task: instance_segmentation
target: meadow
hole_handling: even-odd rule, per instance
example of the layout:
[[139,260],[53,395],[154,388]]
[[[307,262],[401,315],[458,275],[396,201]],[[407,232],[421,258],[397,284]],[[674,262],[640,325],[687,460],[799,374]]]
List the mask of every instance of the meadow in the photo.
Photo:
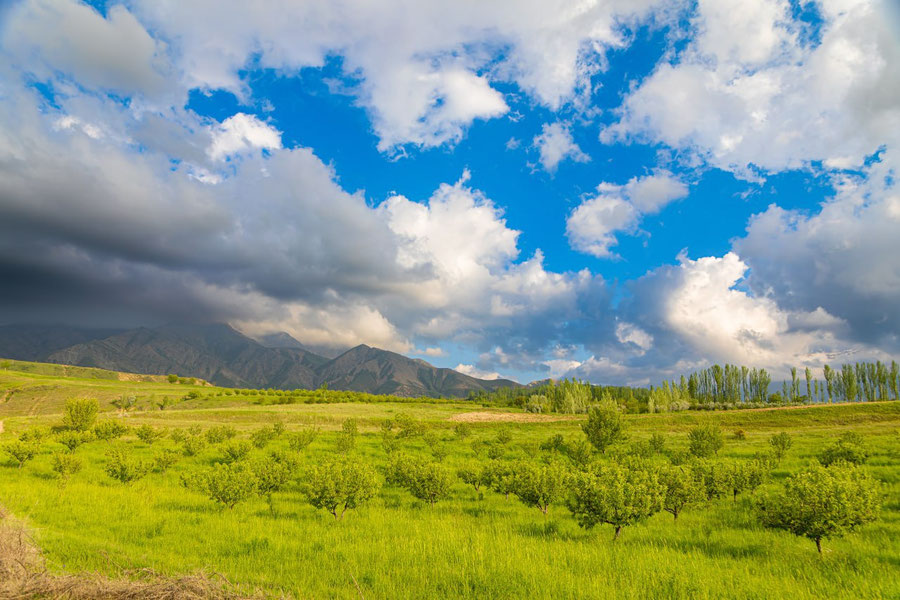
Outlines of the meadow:
[[[117,574],[123,568],[149,568],[172,575],[202,571],[222,574],[242,592],[298,598],[848,598],[900,598],[900,402],[884,402],[782,409],[625,415],[627,439],[615,445],[613,457],[643,452],[652,435],[664,439],[665,449],[646,459],[662,464],[688,449],[688,432],[698,425],[715,424],[726,436],[717,460],[747,461],[770,448],[771,435],[787,431],[794,443],[757,491],[694,503],[676,520],[664,511],[626,528],[614,542],[612,526],[581,529],[561,498],[551,505],[547,514],[483,486],[478,491],[454,477],[448,496],[432,505],[385,481],[384,470],[389,461],[383,425],[386,420],[416,424],[425,433],[403,437],[391,430],[392,450],[434,461],[434,445],[441,447],[441,464],[451,472],[486,463],[485,449],[495,448],[493,460],[541,462],[555,455],[545,442],[558,434],[570,445],[583,438],[584,415],[538,415],[462,401],[364,402],[270,404],[255,396],[218,395],[219,388],[168,383],[165,379],[127,380],[97,372],[64,373],[54,369],[11,364],[0,370],[0,446],[37,427],[46,430],[61,423],[67,398],[98,398],[101,409],[98,422],[113,420],[130,428],[120,439],[87,441],[73,452],[84,466],[62,487],[53,469],[53,457],[66,449],[48,433],[35,457],[20,467],[5,453],[0,461],[0,505],[28,524],[54,572]],[[754,510],[755,498],[781,487],[788,476],[812,464],[825,446],[847,431],[860,433],[870,457],[863,468],[879,482],[882,502],[877,520],[842,538],[826,539],[821,556],[811,540],[762,526]],[[262,448],[252,447],[247,461],[278,450],[296,456],[298,477],[268,501],[259,495],[223,509],[201,493],[182,485],[182,476],[221,462],[226,446],[276,424],[285,429]],[[309,505],[300,483],[308,467],[334,457],[364,462],[377,470],[380,487],[371,500],[338,519]],[[111,448],[123,448],[135,459],[149,461],[165,448],[178,451],[180,458],[172,467],[126,484],[109,477],[105,469]],[[193,456],[185,456],[171,433],[193,431],[198,435],[226,424],[238,434],[231,442],[208,443]],[[299,453],[289,450],[290,434],[312,429],[320,433]],[[122,416],[110,403],[125,393],[135,396],[137,405]],[[352,449],[339,448],[348,418],[359,426]],[[134,434],[142,424],[167,434],[149,445]],[[202,392],[161,411],[154,404],[161,397],[184,398],[192,389]]]

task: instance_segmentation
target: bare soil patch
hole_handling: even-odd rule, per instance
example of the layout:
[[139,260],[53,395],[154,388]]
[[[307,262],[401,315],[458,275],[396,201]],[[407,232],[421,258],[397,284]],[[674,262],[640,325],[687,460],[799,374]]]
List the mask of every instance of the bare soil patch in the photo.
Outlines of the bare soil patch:
[[449,417],[448,421],[473,423],[486,422],[545,422],[564,421],[577,419],[578,417],[571,415],[550,415],[527,413],[493,412],[483,411],[475,411],[473,412],[460,413]]

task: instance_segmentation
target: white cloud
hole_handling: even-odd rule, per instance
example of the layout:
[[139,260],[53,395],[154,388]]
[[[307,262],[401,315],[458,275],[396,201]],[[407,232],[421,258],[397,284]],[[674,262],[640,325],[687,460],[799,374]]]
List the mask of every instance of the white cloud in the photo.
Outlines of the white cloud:
[[651,348],[653,344],[653,338],[650,334],[633,324],[625,322],[619,322],[616,327],[616,336],[620,343],[625,344],[632,344],[637,347],[642,354]]
[[820,44],[801,44],[797,35],[801,25],[791,19],[787,0],[763,0],[752,2],[712,0],[699,3],[694,28],[697,34],[677,64],[662,63],[623,102],[620,122],[603,131],[602,140],[646,139],[697,152],[714,165],[749,177],[750,165],[772,171],[797,168],[818,160],[833,168],[857,167],[882,145],[896,146],[900,137],[900,42],[895,29],[898,21],[890,17],[888,0],[867,0],[816,3],[823,16]]
[[556,171],[559,163],[566,159],[584,163],[590,161],[590,157],[582,151],[580,147],[576,144],[567,125],[558,122],[543,125],[542,132],[533,139],[533,147],[537,148],[540,154],[540,162],[545,170],[552,173]]
[[668,171],[660,171],[650,175],[633,178],[623,185],[603,183],[597,187],[598,195],[583,201],[568,217],[566,232],[573,249],[601,258],[613,257],[611,248],[617,244],[616,233],[620,231],[629,232],[637,229],[643,214],[652,214],[658,212],[669,203],[688,194],[688,187]]
[[501,379],[501,375],[496,372],[483,371],[472,365],[460,363],[453,369],[466,375],[480,379],[489,380]]
[[422,353],[427,356],[432,357],[441,357],[446,356],[446,352],[442,348],[438,347],[428,347]]
[[217,161],[251,150],[260,149],[274,150],[282,147],[281,138],[281,132],[254,116],[243,113],[238,113],[226,119],[212,131],[212,138],[208,151],[210,158]]

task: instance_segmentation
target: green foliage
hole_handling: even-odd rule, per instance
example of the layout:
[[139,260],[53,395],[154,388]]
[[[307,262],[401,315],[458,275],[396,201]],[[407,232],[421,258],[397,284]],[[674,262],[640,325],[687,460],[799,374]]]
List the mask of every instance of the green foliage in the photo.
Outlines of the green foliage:
[[287,484],[295,478],[298,466],[296,460],[283,453],[273,452],[269,456],[251,461],[250,469],[256,480],[257,493],[266,498],[270,510],[274,515],[273,495],[285,488]]
[[703,496],[707,500],[711,500],[722,497],[731,490],[731,475],[727,466],[722,463],[703,459],[693,461],[689,465],[690,469],[699,487]]
[[116,421],[108,419],[100,422],[95,425],[93,429],[93,434],[97,439],[107,441],[117,439],[128,433],[129,429],[128,427]]
[[209,468],[190,473],[182,474],[181,480],[183,485],[189,489],[199,492],[224,508],[233,509],[237,504],[254,496],[257,492],[257,479],[245,463],[226,464],[218,463]]
[[651,436],[649,440],[649,446],[653,453],[660,454],[664,454],[666,449],[666,436],[659,432],[654,432]]
[[822,539],[840,537],[876,519],[881,501],[878,486],[872,478],[855,465],[845,464],[829,467],[812,467],[789,478],[782,492],[762,499],[758,503],[758,513],[762,523],[768,527],[782,529],[815,541],[818,551],[822,552]]
[[153,462],[157,472],[165,472],[179,461],[181,457],[180,453],[173,449],[165,448],[153,455]]
[[724,465],[727,480],[727,484],[735,500],[740,493],[747,492],[751,492],[761,485],[769,477],[769,471],[766,464],[760,461],[732,461]]
[[655,470],[640,468],[629,468],[614,463],[599,466],[592,471],[579,473],[572,478],[572,491],[568,506],[580,526],[587,528],[591,528],[598,524],[611,524],[615,530],[615,540],[623,527],[636,523],[660,511],[664,495],[664,489]]
[[205,433],[205,437],[207,442],[212,445],[218,444],[231,439],[237,435],[237,431],[233,426],[225,425],[211,427]]
[[252,450],[251,444],[245,440],[238,440],[227,443],[222,447],[223,453],[223,457],[222,462],[228,463],[232,463],[240,461],[246,458]]
[[468,464],[457,469],[457,476],[459,480],[468,485],[472,485],[475,491],[480,491],[481,487],[490,484],[491,477],[487,466]]
[[417,498],[427,502],[432,506],[438,501],[448,496],[452,482],[452,475],[448,469],[436,463],[424,462],[413,463],[414,468],[407,474],[405,487]]
[[107,452],[106,456],[107,462],[105,466],[105,472],[112,478],[125,484],[129,484],[142,478],[148,473],[150,468],[148,464],[138,459],[131,457],[125,449],[121,448],[115,448]]
[[40,442],[46,437],[46,432],[43,428],[37,427],[33,427],[21,432],[18,439],[23,442]]
[[780,433],[772,435],[769,440],[769,444],[772,446],[775,457],[780,460],[784,457],[786,453],[793,445],[793,441],[790,435],[785,432],[780,432]]
[[167,378],[168,383],[173,384],[177,382],[179,378],[177,374],[169,374],[168,373]]
[[746,439],[746,434],[744,430],[742,429],[737,429],[733,431],[733,439],[737,440],[738,441],[742,441]]
[[7,442],[4,446],[5,452],[10,455],[20,468],[27,462],[33,459],[39,450],[39,443],[31,441],[14,440],[16,441]]
[[497,431],[495,438],[495,442],[500,445],[505,445],[512,441],[512,434],[510,430],[505,427]]
[[619,410],[608,405],[592,407],[588,414],[588,421],[582,427],[587,439],[599,452],[604,453],[608,447],[624,439],[625,427],[623,418]]
[[112,406],[118,409],[120,415],[127,413],[136,406],[136,397],[130,393],[125,393],[111,402]]
[[522,461],[514,465],[512,469],[512,488],[514,493],[526,506],[537,507],[542,513],[546,515],[551,504],[560,499],[564,492],[569,476],[568,471],[556,462],[540,465]]
[[358,427],[356,419],[346,419],[342,424],[342,429],[337,438],[337,448],[339,452],[345,453],[354,449],[355,447],[358,434]]
[[403,438],[407,438],[420,436],[424,434],[425,428],[422,423],[414,419],[409,414],[402,412],[400,412],[395,415],[393,420],[398,429],[398,437]]
[[74,452],[78,447],[95,439],[93,433],[89,431],[68,430],[60,432],[56,437],[56,441],[65,446],[70,452]]
[[864,464],[868,459],[868,452],[863,444],[862,437],[852,432],[848,432],[841,435],[838,440],[824,449],[817,457],[820,463],[826,467],[836,463],[844,462],[854,464]]
[[90,430],[95,424],[99,410],[99,404],[96,399],[88,398],[74,398],[67,401],[64,408],[63,421],[63,425],[68,428],[73,430],[82,432]]
[[155,401],[154,404],[162,411],[175,405],[176,401],[172,398],[168,396],[164,396],[160,399]]
[[514,491],[514,472],[512,468],[508,463],[497,460],[493,460],[486,466],[486,476],[492,490],[503,495],[508,498],[510,494]]
[[53,471],[59,480],[60,487],[65,487],[72,476],[80,471],[82,467],[82,461],[77,457],[70,453],[54,453],[51,464]]
[[198,434],[190,434],[182,437],[181,441],[183,453],[186,456],[194,456],[204,449],[206,445],[206,441],[204,437]]
[[358,460],[345,458],[327,460],[311,468],[306,474],[303,488],[309,503],[314,507],[327,510],[338,521],[348,509],[354,509],[370,500],[378,490],[377,476],[373,468]]
[[147,424],[145,424],[135,429],[136,436],[143,442],[149,445],[151,445],[158,440],[165,436],[165,432],[155,428]]
[[658,475],[660,484],[663,490],[662,503],[662,510],[671,513],[676,521],[681,513],[687,506],[701,501],[704,497],[699,482],[688,467],[672,465],[660,468]]
[[711,424],[697,425],[689,431],[689,452],[694,456],[700,458],[709,458],[717,454],[724,446],[724,436],[721,429],[718,425]]
[[472,433],[472,429],[471,425],[465,422],[461,422],[456,424],[454,428],[454,432],[459,440],[464,440],[468,438]]
[[296,432],[288,434],[288,438],[287,439],[289,447],[296,452],[301,452],[311,444],[319,435],[319,430],[315,428],[307,428]]

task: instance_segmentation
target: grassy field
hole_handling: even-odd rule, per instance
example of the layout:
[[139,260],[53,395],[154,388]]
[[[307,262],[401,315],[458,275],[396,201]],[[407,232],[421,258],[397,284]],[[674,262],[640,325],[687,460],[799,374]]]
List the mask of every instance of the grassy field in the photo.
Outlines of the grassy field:
[[[384,485],[372,501],[338,521],[308,505],[296,484],[274,496],[273,510],[259,497],[225,511],[179,483],[180,474],[213,464],[222,456],[221,446],[212,445],[170,468],[125,486],[104,473],[105,453],[112,446],[125,446],[146,459],[163,447],[178,448],[168,437],[150,447],[131,434],[113,442],[93,441],[75,450],[86,466],[62,489],[51,472],[51,456],[63,447],[48,437],[37,457],[19,470],[11,460],[0,464],[0,504],[29,524],[55,571],[113,573],[120,567],[149,567],[169,575],[204,570],[223,574],[243,590],[302,598],[848,598],[900,598],[900,404],[894,402],[778,410],[628,415],[628,445],[662,432],[671,451],[687,448],[687,430],[699,423],[716,422],[729,434],[722,457],[741,459],[767,449],[770,434],[787,430],[795,443],[760,493],[779,486],[786,476],[815,461],[815,454],[844,430],[861,433],[871,454],[866,469],[883,484],[884,502],[879,520],[844,538],[827,541],[821,557],[811,541],[760,527],[753,514],[751,494],[707,503],[687,510],[675,524],[668,512],[626,529],[615,543],[609,526],[583,531],[562,504],[553,505],[547,517],[511,498],[455,482],[450,497],[432,507],[400,488]],[[476,462],[472,441],[493,439],[502,428],[512,434],[504,459],[541,458],[540,443],[558,432],[570,440],[581,438],[581,417],[526,420],[528,415],[457,402],[258,405],[244,396],[216,396],[218,388],[201,388],[206,397],[182,402],[167,411],[152,410],[152,397],[181,397],[193,387],[157,381],[125,381],[94,373],[41,373],[9,367],[0,371],[0,443],[31,427],[58,424],[67,397],[96,397],[110,413],[101,415],[134,426],[146,424],[168,429],[232,424],[245,439],[260,426],[280,422],[291,432],[316,425],[323,432],[299,457],[305,467],[336,453],[335,444],[343,419],[358,418],[361,432],[354,454],[381,468],[388,461],[378,428],[382,420],[404,412],[447,440],[446,466],[454,468]],[[140,407],[125,418],[117,416],[108,401],[124,393],[137,395]],[[400,441],[403,451],[429,456],[425,442],[419,437]],[[471,421],[472,436],[460,441],[453,432],[458,421]],[[287,446],[282,438],[255,454]],[[730,434],[739,429],[746,435],[740,441]],[[475,420],[507,417],[513,421]]]

